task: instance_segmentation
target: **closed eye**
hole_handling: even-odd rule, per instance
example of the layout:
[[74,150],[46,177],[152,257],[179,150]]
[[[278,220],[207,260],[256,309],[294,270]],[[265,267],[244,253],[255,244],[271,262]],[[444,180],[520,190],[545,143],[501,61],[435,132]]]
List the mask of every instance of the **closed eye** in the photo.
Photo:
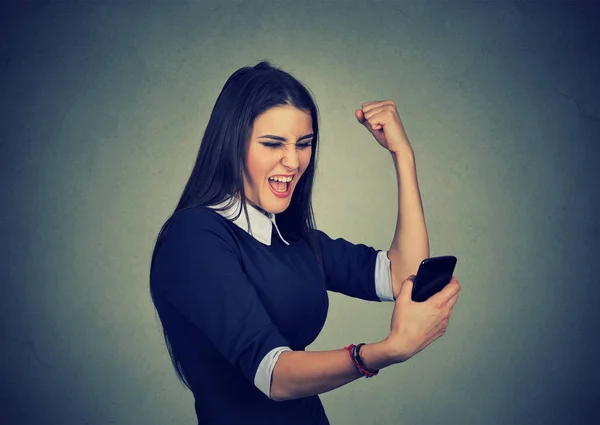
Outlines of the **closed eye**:
[[[282,143],[260,142],[265,146],[271,148],[277,148],[282,146]],[[310,142],[308,143],[300,143],[296,144],[297,147],[301,149],[304,149],[311,146],[313,144]]]

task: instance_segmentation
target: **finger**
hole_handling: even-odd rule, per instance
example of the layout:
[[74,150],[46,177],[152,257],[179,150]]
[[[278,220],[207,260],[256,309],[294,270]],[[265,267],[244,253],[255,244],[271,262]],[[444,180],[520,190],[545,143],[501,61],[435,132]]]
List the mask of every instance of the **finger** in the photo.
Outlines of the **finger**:
[[446,300],[449,300],[459,293],[460,289],[460,286],[457,280],[451,280],[440,292],[445,296]]
[[414,280],[416,277],[415,275],[411,275],[405,279],[402,284],[398,298],[398,299],[402,299],[406,301],[411,299],[413,286],[414,284]]
[[379,129],[388,123],[390,119],[390,116],[385,109],[375,113],[370,116],[369,117],[365,116],[365,121],[364,125],[365,125],[373,129]]
[[369,120],[376,115],[382,112],[389,110],[390,106],[388,105],[381,105],[379,106],[375,106],[370,109],[366,111],[363,109],[364,116],[366,120]]
[[364,113],[370,109],[375,106],[379,105],[382,102],[380,101],[370,101],[372,102],[367,102],[363,103],[361,107]]
[[445,304],[455,295],[459,292],[460,286],[457,280],[453,277],[448,284],[445,285],[443,289],[434,295],[430,298],[434,303],[439,304]]
[[380,125],[381,124],[374,124],[368,120],[367,120],[362,111],[363,110],[355,110],[355,115],[358,121],[366,128],[370,131],[373,131],[379,129]]
[[356,111],[355,109],[355,115],[359,123],[363,124],[365,120],[364,114],[362,110],[361,109],[357,109]]
[[453,308],[455,304],[456,304],[458,300],[458,295],[459,295],[458,293],[453,296],[453,297],[449,299],[446,305],[450,308]]
[[394,101],[390,99],[387,100],[367,102],[362,104],[362,108],[363,112],[366,112],[375,107],[382,105],[395,105]]

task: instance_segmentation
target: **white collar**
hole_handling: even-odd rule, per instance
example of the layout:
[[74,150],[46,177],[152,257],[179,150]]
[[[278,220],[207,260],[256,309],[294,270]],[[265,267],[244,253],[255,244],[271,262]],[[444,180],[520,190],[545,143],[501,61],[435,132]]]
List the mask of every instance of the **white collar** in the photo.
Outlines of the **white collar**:
[[[267,212],[268,216],[263,213],[247,202],[246,201],[247,210],[251,225],[252,235],[258,241],[266,245],[271,245],[272,226],[274,225],[278,235],[285,244],[290,245],[282,236],[275,222],[275,214]],[[247,220],[245,215],[242,210],[237,219],[231,220],[238,212],[241,206],[241,201],[235,196],[234,204],[228,209],[221,211],[214,211],[230,221],[231,221],[239,227],[250,234]],[[224,206],[230,201],[231,196],[222,202],[208,207],[212,209]]]

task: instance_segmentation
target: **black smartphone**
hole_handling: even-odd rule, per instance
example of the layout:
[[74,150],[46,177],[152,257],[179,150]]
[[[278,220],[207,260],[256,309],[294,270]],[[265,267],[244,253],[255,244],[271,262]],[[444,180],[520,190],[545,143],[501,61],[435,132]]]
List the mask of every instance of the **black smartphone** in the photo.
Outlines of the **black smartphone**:
[[452,278],[457,261],[456,256],[441,256],[424,259],[420,265],[415,279],[411,296],[412,300],[418,302],[423,302],[436,293],[449,283]]

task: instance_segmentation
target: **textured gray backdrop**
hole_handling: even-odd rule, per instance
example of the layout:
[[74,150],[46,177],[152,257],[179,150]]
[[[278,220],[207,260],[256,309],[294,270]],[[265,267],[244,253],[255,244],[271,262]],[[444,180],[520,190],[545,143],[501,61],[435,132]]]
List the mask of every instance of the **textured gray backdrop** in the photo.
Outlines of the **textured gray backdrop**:
[[[194,424],[193,398],[174,377],[148,291],[149,262],[157,231],[173,209],[191,170],[206,122],[225,80],[235,69],[266,59],[294,74],[310,88],[321,110],[321,147],[314,200],[318,227],[332,235],[387,250],[395,228],[396,188],[392,159],[354,118],[354,110],[365,101],[395,99],[414,148],[433,256],[451,254],[458,256],[457,276],[463,288],[446,335],[407,363],[385,369],[377,378],[357,381],[321,396],[332,424],[599,424],[598,306],[600,99],[597,10],[589,4],[568,3],[300,1],[237,1],[213,2],[39,2],[4,5],[0,17],[1,181],[2,193],[0,303],[1,422],[5,424]],[[338,349],[351,342],[375,342],[387,336],[393,304],[369,303],[330,293],[331,307],[325,328],[309,350]]]

